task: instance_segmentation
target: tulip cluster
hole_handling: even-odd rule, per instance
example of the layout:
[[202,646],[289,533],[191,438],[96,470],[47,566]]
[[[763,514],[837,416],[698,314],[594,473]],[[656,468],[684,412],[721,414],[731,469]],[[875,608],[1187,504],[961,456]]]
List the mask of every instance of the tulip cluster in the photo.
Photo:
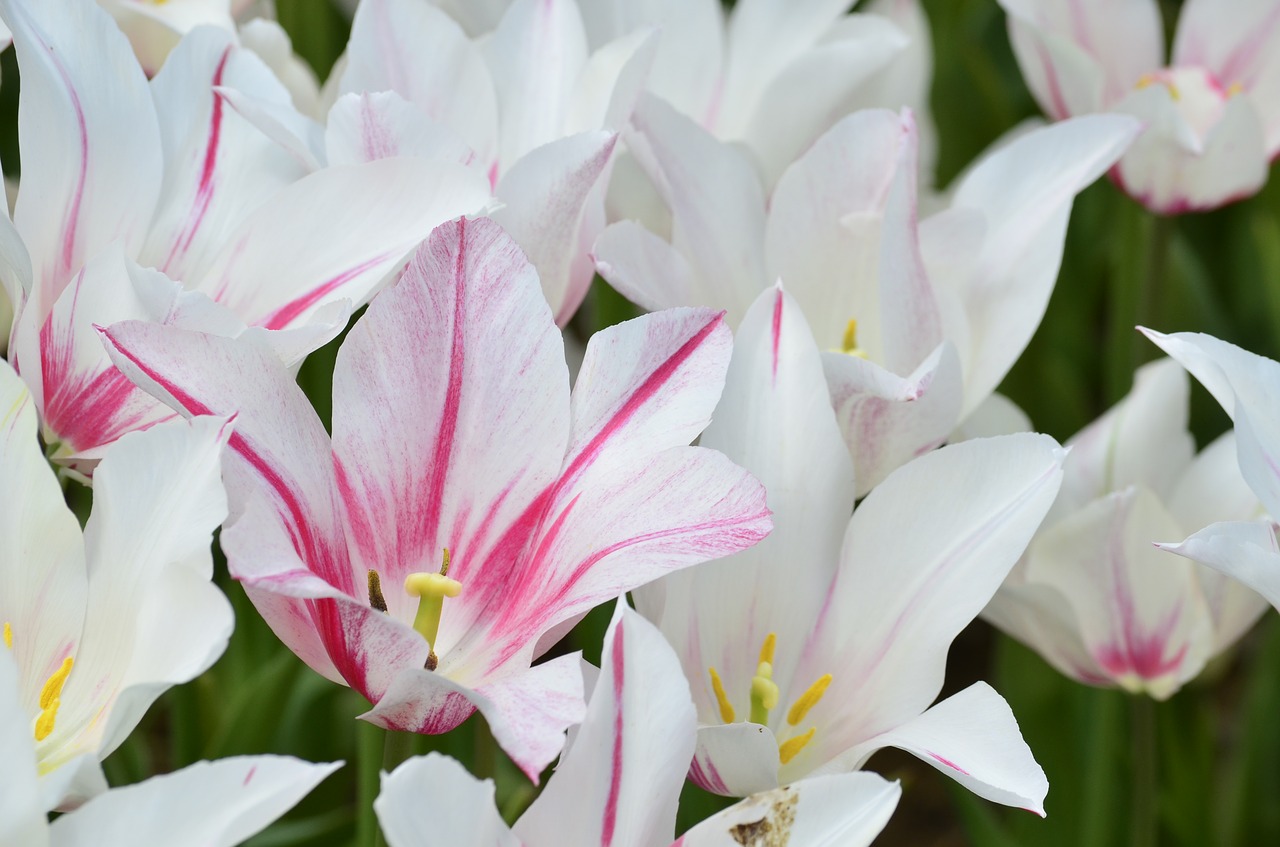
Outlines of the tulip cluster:
[[[1280,608],[1280,364],[1198,332],[1141,331],[1172,359],[1131,367],[1156,354],[1133,325],[1166,320],[1159,308],[1185,244],[1107,185],[1111,181],[1157,215],[1209,209],[1259,192],[1280,145],[1280,6],[1188,0],[1165,68],[1156,0],[1005,0],[1011,47],[1033,96],[1054,122],[1015,128],[941,188],[946,140],[929,107],[935,60],[955,37],[932,26],[919,0],[361,0],[351,4],[345,48],[323,82],[294,50],[287,0],[0,0],[5,39],[17,58],[17,158],[0,221],[0,845],[239,845],[297,806],[318,809],[267,836],[275,842],[398,847],[870,845],[905,797],[940,773],[971,818],[998,821],[992,803],[1046,816],[1046,798],[1059,775],[986,665],[948,661],[963,632],[982,618],[1043,657],[1071,685],[1124,690],[1134,704],[1136,745],[1128,765],[1133,844],[1154,844],[1160,830],[1152,705],[1223,676],[1222,666],[1270,605]],[[1054,298],[1077,197],[1106,191],[1151,236],[1141,291],[1118,272],[1112,301],[1127,335],[1105,354],[1133,391],[1061,445],[1008,397],[1040,326],[1059,326]],[[1199,453],[1191,430],[1191,378],[1202,382],[1235,424]],[[311,737],[358,762],[306,762]]]

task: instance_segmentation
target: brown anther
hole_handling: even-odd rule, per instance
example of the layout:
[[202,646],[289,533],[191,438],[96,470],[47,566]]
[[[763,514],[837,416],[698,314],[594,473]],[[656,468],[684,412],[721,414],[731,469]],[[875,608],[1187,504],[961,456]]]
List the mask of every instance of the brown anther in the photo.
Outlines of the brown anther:
[[427,658],[424,666],[426,670],[435,671],[438,666],[438,658],[434,650],[431,650]]
[[369,602],[371,607],[381,612],[386,613],[388,609],[386,602],[381,589],[380,580],[380,576],[376,570],[368,569],[367,575]]

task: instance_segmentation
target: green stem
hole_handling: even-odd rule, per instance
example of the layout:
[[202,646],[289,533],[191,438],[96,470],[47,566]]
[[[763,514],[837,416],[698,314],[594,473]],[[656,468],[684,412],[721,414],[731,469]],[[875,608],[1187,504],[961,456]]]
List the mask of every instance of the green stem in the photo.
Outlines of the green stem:
[[[1160,325],[1163,320],[1163,310],[1158,307],[1169,294],[1168,270],[1174,223],[1173,217],[1157,216],[1151,218],[1147,230],[1147,253],[1137,307],[1136,324],[1162,330],[1168,329]],[[1150,343],[1135,333],[1133,337],[1135,342],[1132,360],[1135,367],[1143,361],[1150,358],[1154,350]]]
[[1158,836],[1156,723],[1155,719],[1154,702],[1146,695],[1138,694],[1131,697],[1132,736],[1133,741],[1132,784],[1132,827],[1130,844],[1134,847],[1156,847]]
[[472,771],[478,779],[482,780],[487,778],[496,779],[497,761],[497,745],[491,731],[481,715],[477,714],[472,719],[474,726],[474,752],[472,764]]
[[357,807],[356,812],[357,828],[355,844],[365,847],[373,847],[381,842],[381,832],[372,805],[380,790],[380,773],[384,751],[384,730],[372,724],[358,720],[357,733]]

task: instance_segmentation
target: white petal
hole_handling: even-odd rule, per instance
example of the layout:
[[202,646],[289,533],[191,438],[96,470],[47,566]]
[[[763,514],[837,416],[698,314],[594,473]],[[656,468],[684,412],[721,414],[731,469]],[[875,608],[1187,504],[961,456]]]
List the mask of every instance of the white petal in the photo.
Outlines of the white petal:
[[913,720],[873,740],[867,747],[894,746],[906,750],[984,798],[1007,805],[1020,807],[1044,817],[1043,803],[1049,787],[1048,780],[1024,741],[1014,716],[1005,700],[985,682],[978,682],[932,707]]
[[325,145],[329,165],[357,164],[395,156],[412,156],[467,165],[475,159],[474,151],[451,128],[430,119],[414,105],[393,91],[342,95],[330,110],[325,131]]
[[1010,399],[1000,393],[993,393],[974,410],[948,439],[952,442],[987,437],[1033,431],[1034,427],[1028,415]]
[[380,793],[373,805],[389,847],[522,847],[521,843],[503,822],[495,807],[494,784],[491,780],[477,781],[459,761],[434,753],[409,759],[389,774],[382,773]]
[[0,843],[36,847],[45,847],[49,839],[45,812],[37,785],[37,765],[28,710],[19,700],[19,676],[15,661],[6,651],[0,651],[0,760],[6,764],[0,771]]
[[179,771],[107,792],[74,812],[61,817],[51,825],[52,843],[57,847],[93,844],[102,847],[160,847],[179,844],[198,844],[210,847],[233,847],[265,828],[299,801],[342,763],[314,764],[283,756],[247,756],[197,763]]
[[777,739],[769,728],[758,724],[740,721],[732,724],[699,725],[697,735],[697,746],[689,774],[690,779],[705,790],[727,796],[745,796],[779,787],[779,760]]
[[1267,521],[1227,522],[1211,525],[1177,544],[1167,543],[1158,545],[1163,549],[1194,560],[1236,579],[1255,590],[1269,601],[1273,607],[1280,609],[1280,546],[1277,542],[1274,527]]

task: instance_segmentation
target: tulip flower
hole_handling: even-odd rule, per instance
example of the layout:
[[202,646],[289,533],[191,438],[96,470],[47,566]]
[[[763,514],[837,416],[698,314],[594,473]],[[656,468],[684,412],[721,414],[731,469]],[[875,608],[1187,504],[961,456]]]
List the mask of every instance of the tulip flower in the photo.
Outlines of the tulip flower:
[[[256,56],[234,45],[230,34],[203,27],[182,41],[150,84],[108,14],[90,0],[53,0],[37,3],[1,0],[0,15],[13,28],[22,80],[19,129],[23,174],[13,222],[0,218],[0,265],[16,314],[8,357],[32,388],[48,443],[58,461],[92,463],[120,434],[152,424],[170,414],[113,370],[92,328],[126,318],[169,319],[186,288],[206,294],[252,328],[296,333],[294,362],[342,329],[352,308],[369,298],[435,224],[487,203],[485,182],[458,166],[402,158],[307,175],[278,147],[224,106],[212,87],[233,85],[285,103],[289,96]],[[176,282],[129,283],[125,269],[103,257],[108,253],[122,254]]]
[[1277,542],[1274,516],[1280,512],[1280,410],[1280,364],[1207,335],[1196,333],[1164,334],[1146,329],[1142,331],[1202,383],[1234,421],[1239,472],[1270,518],[1249,521],[1219,517],[1180,543],[1164,543],[1159,546],[1208,566],[1251,587],[1275,607],[1280,609],[1280,546]]
[[30,392],[9,366],[0,361],[0,614],[5,662],[16,663],[16,696],[9,685],[1,694],[19,700],[21,723],[39,773],[40,812],[94,795],[106,788],[98,763],[123,742],[152,703],[168,686],[189,681],[209,667],[224,649],[233,626],[231,606],[212,583],[211,534],[227,513],[219,472],[221,448],[231,433],[226,419],[203,417],[190,422],[172,421],[121,439],[108,450],[99,468],[93,509],[83,533],[37,443],[35,410]]
[[1164,34],[1157,0],[999,0],[1009,16],[1010,38],[1025,80],[1044,111],[1055,120],[1103,111],[1129,113],[1141,119],[1147,128],[1111,174],[1122,189],[1157,214],[1172,214],[1214,208],[1254,194],[1265,184],[1271,160],[1280,152],[1280,7],[1251,0],[1189,0],[1183,7],[1168,65],[1164,58]]
[[764,482],[776,527],[771,536],[751,551],[669,576],[634,593],[638,609],[657,624],[677,652],[693,690],[699,720],[698,747],[690,775],[702,788],[737,797],[793,782],[809,775],[861,769],[875,751],[887,745],[905,749],[985,798],[1042,812],[1047,781],[1024,742],[1007,704],[991,687],[981,682],[931,706],[942,688],[947,650],[957,634],[978,615],[1021,554],[1059,489],[1063,452],[1052,439],[1032,433],[969,441],[927,454],[895,471],[854,509],[854,474],[827,394],[820,354],[796,301],[780,289],[765,292],[750,309],[737,336],[724,396],[702,440],[743,465]]
[[196,764],[168,775],[155,777],[138,784],[107,791],[49,823],[41,794],[38,745],[33,745],[21,689],[20,672],[9,652],[0,648],[0,762],[0,843],[24,847],[167,847],[198,844],[207,847],[232,847],[254,835],[289,809],[342,763],[315,765],[283,756],[246,756]]
[[1116,686],[1164,700],[1199,673],[1208,661],[1234,643],[1267,608],[1262,597],[1233,580],[1157,549],[1154,543],[1182,537],[1212,522],[1259,518],[1262,508],[1237,470],[1234,438],[1228,433],[1196,456],[1188,424],[1189,383],[1184,371],[1169,359],[1139,369],[1131,394],[1066,443],[1071,451],[1064,465],[1064,481],[1057,502],[1023,558],[984,612],[983,617],[1040,653],[1059,671],[1087,685]]
[[355,688],[376,706],[363,718],[388,728],[424,733],[448,732],[478,708],[498,741],[532,779],[560,751],[565,727],[582,719],[582,684],[576,658],[567,656],[530,666],[585,611],[668,571],[740,550],[758,541],[771,527],[760,484],[717,452],[685,446],[705,427],[722,387],[732,340],[720,314],[695,308],[658,314],[603,331],[592,339],[571,397],[561,341],[531,265],[496,223],[485,219],[446,224],[435,231],[398,283],[377,297],[340,349],[334,377],[332,440],[286,369],[250,339],[229,339],[133,321],[111,327],[104,337],[124,373],[184,414],[239,413],[227,470],[233,517],[220,537],[231,569],[280,638],[318,673]]
[[960,183],[948,208],[920,222],[917,207],[916,131],[913,116],[880,110],[859,112],[840,121],[785,171],[768,200],[750,162],[735,148],[722,144],[662,102],[646,96],[637,107],[628,144],[662,193],[673,217],[669,238],[629,220],[612,224],[592,248],[600,274],[628,298],[647,309],[696,304],[725,308],[735,325],[756,297],[780,277],[805,314],[826,354],[825,368],[848,446],[854,456],[860,497],[902,463],[940,444],[991,395],[1031,337],[1045,310],[1059,266],[1073,196],[1113,164],[1139,130],[1135,120],[1115,115],[1084,118],[1028,133],[981,160]]
[[411,759],[382,779],[382,791],[374,806],[390,847],[668,847],[708,847],[748,843],[752,833],[767,833],[773,843],[801,847],[869,845],[893,812],[901,792],[898,786],[871,774],[844,774],[819,777],[758,795],[708,818],[673,842],[678,798],[694,748],[695,710],[677,658],[653,626],[620,602],[605,640],[602,666],[582,723],[543,792],[510,829],[495,809],[493,782],[476,780],[457,761],[437,754]]

